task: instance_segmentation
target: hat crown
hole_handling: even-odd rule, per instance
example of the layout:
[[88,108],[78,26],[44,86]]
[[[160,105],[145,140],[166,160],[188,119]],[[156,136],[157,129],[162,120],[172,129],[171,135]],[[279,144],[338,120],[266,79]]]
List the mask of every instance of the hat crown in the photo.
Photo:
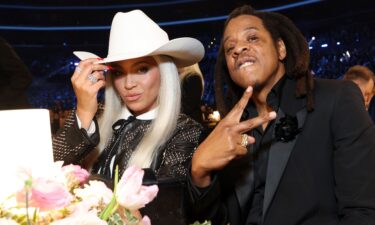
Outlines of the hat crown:
[[134,10],[126,13],[118,12],[113,19],[110,33],[108,54],[107,58],[112,57],[116,58],[116,56],[127,55],[128,57],[135,56],[133,57],[139,56],[146,55],[157,49],[167,43],[168,43],[169,39],[168,34],[163,30],[152,20],[145,14],[140,10]]
[[[107,63],[137,58],[147,56],[162,55],[171,57],[171,58],[178,68],[188,66],[200,61],[204,55],[204,48],[201,42],[196,39],[188,37],[177,38],[172,40],[169,40],[168,34],[162,29],[152,20],[140,10],[134,10],[126,13],[122,12],[116,13],[113,19],[110,33],[109,42],[108,53],[107,57],[95,63],[100,64]],[[98,58],[100,57],[90,52],[80,51],[74,51],[75,55],[82,60],[90,58]]]

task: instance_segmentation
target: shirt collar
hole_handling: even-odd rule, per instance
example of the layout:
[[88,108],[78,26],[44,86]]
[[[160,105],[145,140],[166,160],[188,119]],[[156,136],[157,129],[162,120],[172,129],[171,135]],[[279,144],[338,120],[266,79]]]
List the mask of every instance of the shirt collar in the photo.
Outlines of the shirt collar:
[[[136,119],[143,120],[151,120],[155,119],[157,115],[158,107],[155,107],[155,108],[147,112],[140,115],[136,116]],[[123,106],[120,118],[124,119],[128,119],[130,116],[134,116],[133,115],[128,109],[128,108]]]
[[[286,79],[288,79],[287,75],[284,75],[280,80],[276,82],[276,83],[272,88],[266,99],[267,103],[268,106],[272,108],[272,110],[277,111],[280,105],[283,88],[285,83]],[[243,119],[246,119],[250,117],[254,117],[258,116],[258,113],[254,104],[251,100],[249,102],[245,110],[243,115]]]
[[266,100],[268,105],[275,111],[278,109],[281,101],[282,93],[286,79],[288,78],[287,75],[284,75],[273,87],[268,95]]

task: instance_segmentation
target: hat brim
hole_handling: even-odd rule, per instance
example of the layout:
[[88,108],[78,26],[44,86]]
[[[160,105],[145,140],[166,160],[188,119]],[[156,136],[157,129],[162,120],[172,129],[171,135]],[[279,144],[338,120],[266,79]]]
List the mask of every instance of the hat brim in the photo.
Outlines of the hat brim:
[[[125,60],[147,56],[160,55],[166,55],[172,57],[177,67],[183,67],[192,65],[198,62],[203,58],[204,54],[204,48],[200,41],[193,38],[185,37],[171,40],[162,46],[151,52],[144,54],[136,54],[131,56],[127,55],[123,55],[109,56],[96,63],[100,64],[113,62]],[[101,58],[93,53],[82,51],[75,51],[73,52],[79,59],[84,60],[90,58]]]

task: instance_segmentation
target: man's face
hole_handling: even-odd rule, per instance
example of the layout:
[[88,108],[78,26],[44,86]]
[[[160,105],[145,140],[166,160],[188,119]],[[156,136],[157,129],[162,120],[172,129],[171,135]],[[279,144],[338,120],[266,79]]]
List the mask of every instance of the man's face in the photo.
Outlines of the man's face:
[[368,80],[370,81],[366,81],[359,79],[354,80],[352,81],[357,84],[361,91],[364,98],[366,109],[368,109],[372,96],[373,98],[373,93],[374,83],[372,79]]
[[285,73],[285,68],[282,62],[286,55],[285,45],[283,41],[279,40],[275,43],[270,34],[263,25],[262,21],[257,17],[249,15],[242,15],[230,20],[224,32],[224,41],[223,43],[226,61],[231,78],[236,84],[243,88],[250,86],[252,86],[256,89],[262,88],[266,86],[272,87]]

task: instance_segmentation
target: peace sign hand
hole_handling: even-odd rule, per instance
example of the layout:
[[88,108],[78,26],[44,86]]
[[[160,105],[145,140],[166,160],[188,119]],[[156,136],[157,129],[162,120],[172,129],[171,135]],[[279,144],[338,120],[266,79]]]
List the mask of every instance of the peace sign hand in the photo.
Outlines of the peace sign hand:
[[[211,172],[217,170],[224,168],[229,162],[236,158],[243,156],[247,154],[247,149],[242,140],[243,134],[255,128],[276,118],[276,112],[271,112],[264,116],[260,116],[240,122],[241,117],[248,102],[252,95],[253,87],[248,87],[241,98],[228,114],[219,123],[206,139],[199,145],[192,159],[192,164],[191,173],[194,184],[200,187],[207,187],[211,181]],[[247,139],[247,144],[253,144],[256,140],[252,137],[246,135]]]

